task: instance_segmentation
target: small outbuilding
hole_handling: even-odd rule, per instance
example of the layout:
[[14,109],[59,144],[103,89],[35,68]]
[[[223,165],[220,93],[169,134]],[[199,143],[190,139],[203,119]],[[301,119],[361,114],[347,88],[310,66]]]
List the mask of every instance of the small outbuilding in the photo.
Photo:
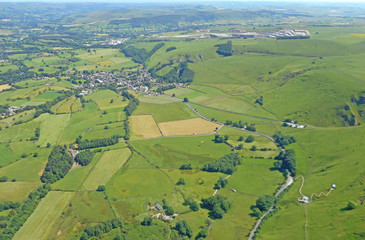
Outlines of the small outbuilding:
[[310,198],[306,196],[303,196],[302,199],[298,199],[299,202],[302,203],[308,204],[310,202]]
[[336,188],[336,184],[332,184],[332,188],[336,189],[334,188]]
[[157,211],[162,211],[163,210],[162,206],[158,203],[155,204],[155,209],[159,210]]

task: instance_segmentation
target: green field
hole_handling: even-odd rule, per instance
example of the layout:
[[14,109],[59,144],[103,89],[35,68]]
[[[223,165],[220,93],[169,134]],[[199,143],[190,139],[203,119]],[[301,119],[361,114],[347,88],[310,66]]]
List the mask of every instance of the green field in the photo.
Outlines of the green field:
[[31,216],[16,234],[13,239],[47,239],[51,231],[53,226],[61,215],[64,209],[68,204],[74,194],[70,192],[49,192],[45,198],[41,200],[40,204],[38,205],[36,209]]
[[202,167],[207,162],[213,161],[226,153],[230,153],[230,148],[224,144],[214,144],[212,136],[206,136],[200,137],[196,136],[194,137],[162,138],[158,139],[135,141],[131,141],[130,144],[138,151],[155,164],[162,168],[178,168],[183,164],[192,163],[193,169]]
[[128,148],[123,148],[125,149],[111,150],[103,153],[103,154],[89,174],[82,186],[82,189],[91,190],[95,190],[100,185],[104,185],[115,175],[128,159],[131,153]]
[[8,182],[0,183],[0,192],[2,193],[0,197],[0,202],[11,201],[15,202],[19,201],[21,202],[25,200],[31,192],[35,190],[40,184],[40,182],[36,181],[34,182]]
[[195,118],[196,114],[184,104],[185,103],[180,102],[165,104],[158,104],[148,103],[142,102],[138,107],[134,113],[136,115],[153,115],[157,123],[177,120],[181,120]]

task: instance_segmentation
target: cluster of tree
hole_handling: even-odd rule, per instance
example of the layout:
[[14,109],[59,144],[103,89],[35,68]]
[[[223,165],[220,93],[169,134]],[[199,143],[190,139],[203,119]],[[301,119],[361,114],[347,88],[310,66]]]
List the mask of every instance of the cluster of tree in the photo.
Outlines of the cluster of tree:
[[251,207],[252,213],[250,214],[257,217],[261,217],[263,213],[264,213],[270,209],[271,207],[275,202],[275,198],[273,196],[267,195],[263,195],[265,196],[260,196],[256,201],[256,205],[255,205]]
[[275,158],[277,160],[274,165],[277,169],[283,172],[288,171],[294,176],[295,176],[296,172],[296,158],[294,150],[290,149],[289,150],[283,151],[281,151],[279,155]]
[[112,137],[108,138],[101,139],[87,140],[89,139],[84,140],[80,140],[78,144],[78,149],[80,150],[93,148],[102,147],[113,145],[118,143],[121,136],[117,135],[113,135]]
[[0,212],[6,210],[11,209],[15,209],[20,207],[22,205],[18,202],[4,201],[6,202],[0,203]]
[[136,109],[139,104],[139,100],[135,98],[133,99],[129,102],[129,104],[124,108],[124,112],[125,111],[127,116],[130,116],[135,109]]
[[183,204],[185,206],[189,206],[192,211],[197,211],[199,210],[199,206],[198,202],[193,199],[192,197],[187,197],[189,198],[186,198]]
[[167,203],[165,199],[162,200],[163,205],[162,206],[165,211],[165,214],[169,216],[172,216],[174,213],[174,209],[169,205]]
[[174,46],[170,47],[169,46],[166,50],[166,52],[172,51],[176,49],[176,47]]
[[135,47],[131,45],[130,45],[126,47],[121,50],[127,57],[132,57],[132,60],[137,63],[144,64],[145,64],[148,59],[158,50],[166,44],[163,43],[158,43],[152,50],[148,52],[147,50],[143,48],[141,49]]
[[217,134],[216,133],[214,140],[215,143],[224,143],[225,142],[224,137]]
[[209,172],[221,172],[227,174],[232,174],[235,170],[235,166],[240,165],[242,160],[241,156],[237,153],[230,153],[213,162],[205,164],[201,170]]
[[192,70],[188,68],[188,66],[187,62],[182,62],[176,67],[175,67],[162,77],[162,81],[168,82],[171,83],[175,82],[182,83],[188,83],[192,82],[195,74]]
[[230,209],[231,205],[227,199],[221,196],[217,195],[207,198],[203,198],[200,205],[201,207],[202,208],[210,210],[209,215],[210,218],[215,219],[219,219],[223,218],[224,214],[225,213]]
[[44,103],[44,104],[39,105],[35,107],[36,111],[34,114],[34,118],[36,118],[40,116],[41,114],[46,113],[52,113],[51,108],[52,106],[65,99],[71,96],[72,96],[73,93],[70,91],[62,91],[62,92],[64,95],[58,97],[53,100],[54,101]]
[[100,237],[100,236],[113,230],[113,229],[120,228],[123,226],[121,220],[115,218],[115,219],[110,220],[99,223],[98,224],[94,226],[90,226],[85,229],[83,234],[80,239],[81,240],[88,240],[89,238],[96,237]]
[[168,85],[166,86],[162,86],[157,88],[156,91],[158,93],[163,93],[163,92],[168,90],[176,88],[175,87],[175,85]]
[[177,222],[175,226],[175,230],[177,230],[178,234],[183,237],[185,237],[185,236],[189,238],[191,238],[193,235],[192,229],[191,228],[187,223],[185,220],[181,220]]
[[250,124],[250,126],[247,122],[243,123],[241,120],[237,122],[234,122],[230,120],[226,120],[225,125],[230,125],[237,128],[245,128],[246,130],[255,132],[256,131],[255,124]]
[[90,150],[86,150],[84,151],[83,151],[77,154],[76,158],[75,159],[76,162],[82,166],[85,166],[89,164],[92,160],[94,156],[94,155]]
[[221,177],[220,178],[215,184],[214,189],[219,189],[223,188],[228,184],[228,180]]
[[5,227],[0,228],[0,240],[8,240],[12,239],[15,234],[21,227],[36,208],[41,199],[45,197],[50,190],[50,185],[45,184],[29,194],[27,199],[21,207],[15,208],[13,213],[6,217],[1,218],[3,222],[1,225]]
[[141,223],[141,225],[145,226],[149,226],[152,225],[153,219],[151,216],[146,216],[148,217],[145,217]]
[[250,143],[254,141],[255,140],[254,136],[250,135],[246,138],[245,142],[248,143]]
[[73,164],[73,159],[68,150],[66,146],[59,146],[59,145],[54,147],[48,159],[48,161],[45,169],[41,177],[41,181],[44,183],[53,183],[62,178],[66,175],[71,168]]
[[189,164],[185,164],[181,165],[179,169],[182,170],[192,170],[192,165],[190,162]]
[[7,182],[8,181],[8,177],[7,176],[3,176],[1,177],[0,178],[0,182]]
[[100,192],[104,192],[106,189],[105,185],[99,185],[96,190],[96,191]]
[[176,184],[177,185],[185,185],[185,179],[183,178],[179,178],[179,179]]
[[11,106],[8,104],[4,104],[6,105],[0,105],[0,115],[5,114],[3,115],[7,114],[8,110],[8,108]]
[[124,90],[124,92],[123,90],[121,95],[129,100],[131,100],[135,99],[134,95],[130,93],[129,92]]
[[30,141],[35,141],[39,139],[40,135],[40,128],[36,128],[35,133],[35,135],[30,138]]
[[223,44],[216,45],[218,46],[217,53],[224,56],[232,56],[233,52],[232,47],[232,41],[228,41],[227,43]]
[[260,96],[260,98],[256,99],[255,103],[257,103],[262,106],[263,104],[263,96]]
[[292,136],[288,136],[284,135],[280,132],[277,133],[272,136],[279,147],[284,147],[292,143],[296,142],[296,138]]

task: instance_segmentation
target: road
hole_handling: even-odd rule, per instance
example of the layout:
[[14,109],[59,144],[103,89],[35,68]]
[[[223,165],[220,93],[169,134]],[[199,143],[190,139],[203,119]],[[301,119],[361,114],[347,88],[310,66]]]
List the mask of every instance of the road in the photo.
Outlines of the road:
[[[252,230],[250,234],[248,239],[251,240],[253,240],[255,235],[257,231],[257,230],[262,222],[262,221],[269,213],[273,211],[276,203],[276,199],[274,203],[271,207],[270,207],[268,211],[263,214],[261,218],[257,221],[255,226]],[[279,190],[275,195],[275,199],[276,198],[289,186],[294,182],[293,177],[289,174],[287,180],[282,186]]]

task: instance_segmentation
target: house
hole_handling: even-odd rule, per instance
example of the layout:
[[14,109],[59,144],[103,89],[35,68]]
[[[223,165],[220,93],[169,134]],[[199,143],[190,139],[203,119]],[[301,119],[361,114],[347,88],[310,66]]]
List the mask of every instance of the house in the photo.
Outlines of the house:
[[302,203],[308,204],[310,202],[310,198],[306,196],[303,196],[302,199],[298,199],[299,202]]
[[158,203],[157,204],[156,202],[155,207],[158,211],[162,211],[163,210],[162,206]]

